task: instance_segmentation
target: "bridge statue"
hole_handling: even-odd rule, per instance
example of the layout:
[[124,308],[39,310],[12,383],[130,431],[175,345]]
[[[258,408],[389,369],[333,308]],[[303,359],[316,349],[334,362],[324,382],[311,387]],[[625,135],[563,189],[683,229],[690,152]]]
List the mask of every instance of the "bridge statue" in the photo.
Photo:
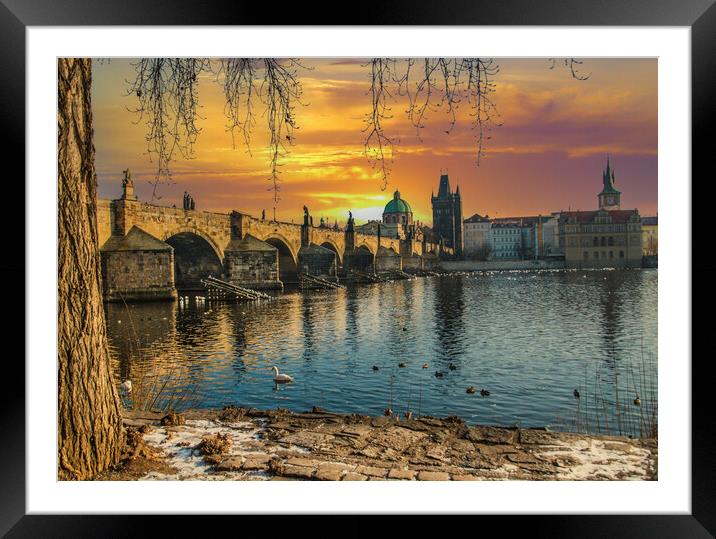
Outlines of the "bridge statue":
[[124,170],[123,169],[124,176],[122,182],[122,187],[125,188],[128,186],[133,188],[133,181],[131,175],[130,169],[128,168]]
[[303,206],[304,216],[304,225],[307,226],[309,225],[309,211],[306,205]]
[[134,194],[134,189],[132,177],[129,168],[123,170],[124,175],[122,181],[122,199],[129,200],[136,200],[136,196]]

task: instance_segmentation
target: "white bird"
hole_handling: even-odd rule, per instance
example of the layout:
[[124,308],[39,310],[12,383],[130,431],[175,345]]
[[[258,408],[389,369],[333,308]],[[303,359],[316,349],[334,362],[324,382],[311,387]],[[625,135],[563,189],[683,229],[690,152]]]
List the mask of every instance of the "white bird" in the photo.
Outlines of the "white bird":
[[132,384],[131,380],[125,380],[121,385],[127,392],[131,392],[132,390]]
[[273,366],[272,369],[274,373],[273,380],[276,383],[289,383],[293,382],[293,378],[290,376],[286,374],[279,374],[279,369],[275,366]]

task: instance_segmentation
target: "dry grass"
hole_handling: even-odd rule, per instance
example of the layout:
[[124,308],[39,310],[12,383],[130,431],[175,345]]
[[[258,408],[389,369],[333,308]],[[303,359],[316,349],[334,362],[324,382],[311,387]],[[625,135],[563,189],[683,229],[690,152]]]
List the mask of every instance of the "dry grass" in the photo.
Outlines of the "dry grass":
[[203,436],[201,441],[197,447],[202,454],[209,456],[226,454],[230,450],[232,443],[232,439],[228,433],[219,433],[219,434]]
[[175,362],[168,371],[151,357],[148,350],[142,346],[129,305],[124,301],[126,316],[131,328],[127,344],[128,356],[127,360],[130,367],[135,366],[135,370],[141,370],[141,376],[129,377],[133,387],[130,392],[121,386],[123,380],[115,380],[125,408],[133,410],[169,413],[186,410],[196,406],[199,400],[197,394],[198,384],[185,385],[179,374],[177,365]]
[[626,362],[625,366],[619,358],[606,365],[601,363],[596,367],[590,381],[585,367],[584,383],[579,387],[581,397],[575,400],[575,409],[571,418],[557,422],[560,430],[590,434],[627,436],[633,438],[658,439],[658,410],[657,365],[650,353],[648,361],[642,348],[640,360],[636,362]]

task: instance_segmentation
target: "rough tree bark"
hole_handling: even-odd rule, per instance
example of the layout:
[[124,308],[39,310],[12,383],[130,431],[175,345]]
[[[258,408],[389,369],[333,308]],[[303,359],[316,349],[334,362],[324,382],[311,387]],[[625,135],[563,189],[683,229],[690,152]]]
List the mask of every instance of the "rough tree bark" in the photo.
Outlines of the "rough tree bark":
[[120,456],[122,428],[119,400],[112,378],[101,293],[100,259],[96,215],[96,185],[90,90],[91,86],[91,59],[58,59],[58,362],[58,476],[60,480],[90,480],[118,461]]

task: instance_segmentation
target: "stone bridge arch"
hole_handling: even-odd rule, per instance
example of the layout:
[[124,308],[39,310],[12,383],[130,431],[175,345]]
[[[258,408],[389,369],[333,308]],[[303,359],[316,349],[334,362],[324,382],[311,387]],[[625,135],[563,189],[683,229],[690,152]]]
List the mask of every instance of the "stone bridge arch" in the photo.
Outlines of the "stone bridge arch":
[[161,238],[165,242],[172,237],[181,234],[192,234],[201,238],[206,241],[213,250],[218,258],[223,262],[224,258],[224,248],[211,235],[200,228],[185,226],[178,227],[175,227],[164,232]]
[[356,245],[356,249],[363,249],[368,251],[371,255],[375,256],[376,253],[374,247],[369,243],[365,241],[362,242]]
[[298,251],[300,247],[296,247],[296,245],[283,235],[275,232],[273,232],[260,239],[278,249],[279,265],[279,277],[282,282],[287,283],[293,283],[298,282]]
[[163,241],[174,248],[174,275],[176,288],[188,290],[204,288],[200,281],[210,275],[221,278],[224,272],[224,260],[223,251],[209,235],[195,228],[187,227],[180,227],[164,234]]
[[341,267],[344,255],[344,250],[339,247],[333,239],[327,238],[329,239],[325,239],[319,243],[317,242],[320,246],[332,250],[336,255],[336,260],[338,265]]

